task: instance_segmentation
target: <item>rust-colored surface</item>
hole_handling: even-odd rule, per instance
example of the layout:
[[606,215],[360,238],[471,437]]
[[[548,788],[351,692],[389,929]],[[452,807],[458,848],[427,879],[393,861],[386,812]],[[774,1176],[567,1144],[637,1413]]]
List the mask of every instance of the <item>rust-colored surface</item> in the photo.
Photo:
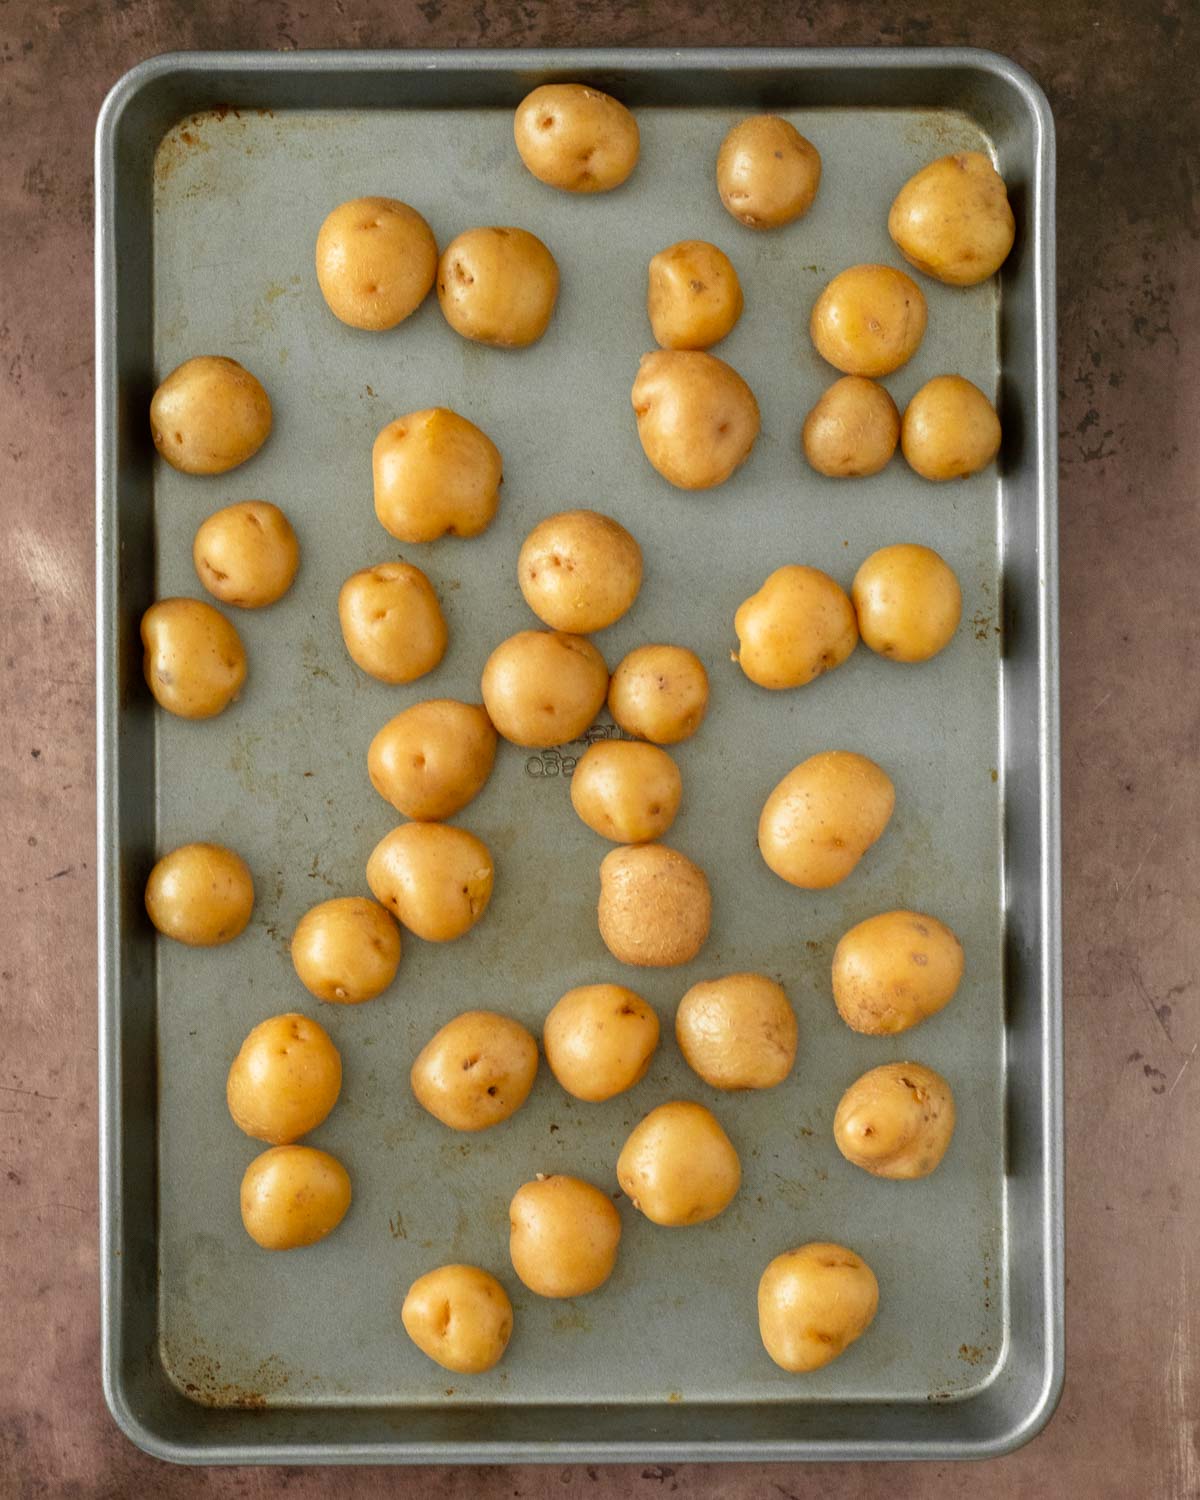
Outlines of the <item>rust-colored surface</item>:
[[[0,1496],[522,1496],[632,1496],[1013,1497],[1164,1500],[1200,1495],[1200,1176],[1195,1167],[1200,1128],[1200,613],[1195,606],[1200,458],[1200,203],[1197,186],[1199,12],[1192,0],[937,0],[892,4],[887,0],[563,0],[552,5],[486,0],[258,0],[8,1],[0,10],[0,691],[3,1048],[0,1052]],[[992,46],[1028,66],[1048,90],[1059,125],[1068,1196],[1068,1380],[1061,1409],[1045,1433],[1012,1458],[970,1466],[183,1471],[144,1458],[113,1427],[99,1387],[96,1266],[92,584],[91,153],[95,113],[108,86],[138,59],[170,48],[678,43],[883,44]]]

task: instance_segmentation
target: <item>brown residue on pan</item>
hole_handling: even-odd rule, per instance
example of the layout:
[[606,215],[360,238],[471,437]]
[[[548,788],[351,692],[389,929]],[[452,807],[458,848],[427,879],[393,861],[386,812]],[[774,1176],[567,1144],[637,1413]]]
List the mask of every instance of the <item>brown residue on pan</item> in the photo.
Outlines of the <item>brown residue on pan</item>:
[[193,1351],[177,1360],[172,1371],[174,1382],[184,1395],[198,1405],[215,1408],[253,1410],[265,1408],[284,1392],[290,1381],[290,1374],[276,1356],[266,1356],[243,1381],[226,1379],[220,1362],[201,1352]]

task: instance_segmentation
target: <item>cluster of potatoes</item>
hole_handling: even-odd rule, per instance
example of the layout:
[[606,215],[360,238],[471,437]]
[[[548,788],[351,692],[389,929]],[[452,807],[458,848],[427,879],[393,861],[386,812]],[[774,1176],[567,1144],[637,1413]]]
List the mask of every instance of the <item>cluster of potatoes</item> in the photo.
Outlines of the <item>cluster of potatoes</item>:
[[[584,824],[615,845],[599,865],[598,928],[613,958],[632,967],[676,967],[698,956],[710,932],[711,896],[704,870],[664,842],[684,795],[680,769],[667,749],[698,731],[708,708],[709,680],[700,658],[681,644],[645,643],[611,671],[589,635],[618,621],[637,601],[644,564],[638,541],[613,517],[578,509],[547,516],[522,542],[516,582],[540,625],[499,643],[483,668],[480,704],[433,697],[403,709],[376,733],[365,758],[370,783],[405,818],[370,853],[364,877],[371,894],[326,900],[301,918],[290,945],[297,978],[326,1004],[365,1004],[389,988],[402,958],[402,928],[430,943],[457,940],[487,912],[495,869],[484,841],[447,822],[487,784],[500,740],[549,749],[581,737],[605,705],[627,738],[592,743],[574,767],[570,801]],[[802,448],[816,471],[843,479],[880,473],[898,446],[914,471],[933,481],[968,475],[994,459],[1000,422],[987,396],[957,374],[935,376],[900,413],[879,380],[909,360],[924,338],[928,311],[918,283],[894,266],[858,265],[836,275],[812,307],[810,334],[820,355],[842,373],[804,420]],[[407,204],[379,196],[343,203],[323,221],[316,243],[317,282],[332,313],[357,330],[387,331],[411,315],[434,287],[446,321],[461,337],[503,349],[540,339],[555,311],[559,277],[551,250],[521,227],[471,228],[440,252],[427,222]],[[651,259],[646,307],[657,349],[643,357],[631,390],[639,437],[650,464],[674,486],[700,490],[725,482],[748,457],[760,430],[758,403],[741,375],[708,351],[736,325],[745,301],[733,262],[714,244],[684,239]],[[750,682],[769,690],[797,689],[845,661],[859,643],[899,663],[926,662],[953,639],[963,603],[955,572],[930,548],[902,543],[877,550],[860,565],[848,591],[815,567],[781,565],[734,613],[735,661]],[[341,1055],[322,1025],[291,1012],[253,1027],[230,1067],[226,1102],[235,1125],[268,1148],[246,1168],[240,1202],[246,1231],[267,1250],[309,1246],[335,1229],[351,1203],[350,1177],[336,1158],[299,1142],[334,1109],[342,1084]],[[409,545],[482,533],[496,517],[504,462],[495,441],[462,415],[438,406],[400,416],[380,430],[372,453],[375,515],[390,536]],[[888,773],[863,755],[831,749],[797,764],[764,801],[757,846],[772,872],[802,890],[843,882],[888,827],[896,797]],[[965,962],[956,934],[930,914],[893,909],[856,924],[838,942],[830,977],[836,1010],[855,1032],[894,1036],[936,1013],[955,996]],[[1013,222],[1003,182],[985,156],[967,152],[931,163],[903,186],[890,209],[889,232],[912,267],[949,285],[970,286],[995,273],[1013,245]],[[707,1222],[729,1207],[742,1181],[738,1151],[711,1110],[682,1098],[649,1110],[620,1149],[615,1176],[635,1210],[671,1229]],[[798,1020],[783,986],[761,973],[731,973],[694,984],[678,1002],[674,1036],[696,1076],[722,1091],[775,1088],[790,1075],[798,1047]],[[760,1277],[759,1326],[766,1352],[786,1371],[814,1370],[836,1357],[870,1325],[880,1294],[871,1268],[845,1246],[815,1241],[776,1257]],[[448,1129],[475,1133],[505,1122],[528,1100],[538,1069],[539,1041],[511,1016],[469,1009],[438,1030],[411,1065],[414,1099]],[[594,1293],[613,1273],[622,1219],[609,1194],[578,1177],[536,1175],[510,1202],[510,1258],[515,1275],[535,1294],[556,1299]],[[950,1143],[956,1113],[949,1083],[919,1062],[877,1066],[845,1090],[832,1125],[845,1159],[874,1175],[907,1180],[933,1172]],[[231,359],[191,358],[163,381],[150,404],[153,442],[165,460],[186,474],[222,474],[253,455],[271,432],[271,403],[257,379]],[[576,1099],[600,1105],[641,1081],[661,1040],[658,1015],[632,988],[598,982],[568,990],[545,1016],[540,1047],[558,1084]],[[560,191],[600,194],[620,186],[638,163],[639,126],[624,105],[591,87],[538,87],[517,108],[513,134],[524,165]],[[352,574],[336,600],[346,651],[360,669],[386,684],[410,684],[438,667],[448,632],[431,580],[411,562],[383,561]],[[243,688],[247,658],[235,626],[210,603],[178,597],[153,603],[142,620],[146,680],[160,706],[187,719],[218,715]],[[740,224],[767,233],[804,216],[820,188],[821,154],[785,120],[764,114],[738,123],[721,144],[715,171],[720,201]],[[403,1304],[403,1324],[418,1347],[448,1370],[486,1371],[504,1355],[514,1318],[501,1282],[480,1267],[446,1264],[417,1279]],[[283,597],[299,570],[299,543],[284,513],[265,501],[244,501],[216,511],[196,531],[193,560],[200,583],[222,605],[260,609]],[[255,902],[252,874],[233,850],[201,842],[172,850],[150,872],[145,907],[160,933],[191,946],[227,944],[246,928]]]

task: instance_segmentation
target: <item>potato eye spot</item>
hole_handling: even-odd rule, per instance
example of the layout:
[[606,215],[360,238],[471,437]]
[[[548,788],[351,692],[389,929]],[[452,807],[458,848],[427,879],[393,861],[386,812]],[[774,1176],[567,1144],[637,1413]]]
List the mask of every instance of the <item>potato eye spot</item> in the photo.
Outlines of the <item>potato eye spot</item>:
[[702,280],[696,279],[692,279],[689,283],[690,289],[697,294],[705,290],[705,284]]
[[453,268],[453,272],[457,280],[465,285],[472,285],[474,282],[474,277],[463,265],[460,261],[455,261]]
[[928,963],[928,956],[920,952],[914,952],[910,955],[913,963],[919,966],[926,966]]
[[415,754],[412,758],[412,765],[414,769],[423,769],[426,763],[425,755],[421,754]]
[[492,1085],[487,1088],[486,1092],[488,1096],[493,1097],[497,1095],[498,1089],[496,1085]]
[[184,440],[182,432],[176,431],[174,434],[174,441],[178,444],[182,444]]
[[462,1070],[467,1071],[477,1065],[480,1059],[479,1054],[471,1054],[462,1062]]
[[554,124],[554,117],[551,115],[546,115],[539,120],[538,125],[541,130],[549,130]]

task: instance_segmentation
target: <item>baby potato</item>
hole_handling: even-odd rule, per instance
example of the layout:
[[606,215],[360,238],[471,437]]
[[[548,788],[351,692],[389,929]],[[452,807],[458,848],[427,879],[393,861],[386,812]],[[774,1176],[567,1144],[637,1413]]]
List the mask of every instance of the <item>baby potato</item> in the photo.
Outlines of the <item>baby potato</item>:
[[446,534],[467,538],[482,533],[497,513],[502,475],[502,458],[494,443],[474,424],[448,408],[438,407],[410,413],[387,424],[376,437],[372,454],[375,512],[380,523],[393,537],[408,544],[432,541]]
[[672,825],[681,800],[682,782],[677,765],[667,752],[651,744],[621,740],[604,740],[590,746],[580,758],[571,777],[570,792],[573,807],[583,822],[597,833],[620,844],[637,844],[659,839]]
[[859,633],[852,602],[835,580],[817,568],[788,564],[773,571],[759,590],[740,605],[734,617],[734,629],[739,641],[739,651],[734,657],[747,677],[761,687],[777,690],[801,686],[843,663],[856,648]]
[[647,311],[655,341],[664,349],[703,350],[723,339],[736,324],[744,308],[743,293],[733,263],[717,246],[701,240],[682,240],[657,253],[649,263]]
[[449,942],[465,934],[482,917],[490,900],[494,879],[493,862],[486,844],[464,829],[437,822],[408,822],[394,829],[378,843],[369,858],[366,871],[367,884],[378,901],[390,910],[403,926],[426,941]]
[[157,451],[173,468],[189,474],[211,475],[224,473],[248,460],[265,443],[272,426],[271,402],[259,381],[236,361],[222,356],[199,356],[183,362],[159,385],[150,403],[151,434]]
[[231,849],[211,843],[191,843],[172,850],[155,864],[148,879],[144,897],[147,913],[158,932],[188,946],[217,946],[231,941],[246,928],[253,910],[254,888],[251,873],[242,859]]
[[559,632],[527,630],[508,638],[493,651],[485,665],[482,678],[482,694],[487,713],[501,736],[522,747],[546,748],[576,740],[591,725],[604,702],[608,681],[608,669],[599,651],[584,637]]
[[782,1369],[794,1373],[810,1372],[828,1364],[864,1333],[876,1314],[879,1294],[877,1280],[869,1267],[853,1250],[828,1242],[811,1242],[774,1258],[763,1273],[758,1288],[759,1333],[767,1353]]
[[209,517],[198,527],[193,546],[193,564],[202,585],[223,603],[249,609],[265,607],[279,600],[288,590],[299,567],[299,546],[296,535],[281,509],[265,501],[247,501],[226,506]]
[[689,962],[702,948],[711,926],[711,894],[706,876],[698,866],[677,851],[656,842],[612,849],[600,865],[599,929],[607,948],[621,962],[644,967],[673,967]]
[[354,328],[380,332],[397,326],[420,306],[433,285],[438,261],[437,243],[427,222],[414,208],[391,197],[367,196],[340,204],[323,221],[316,242],[316,276],[323,296],[334,316]]
[[569,1094],[588,1102],[603,1102],[632,1088],[645,1075],[658,1044],[660,1028],[657,1016],[643,998],[621,985],[605,983],[577,987],[566,992],[548,1013],[543,1028],[543,1048],[554,1077]]
[[709,699],[708,676],[701,660],[687,648],[654,643],[636,648],[624,657],[613,675],[608,692],[608,708],[618,726],[627,733],[660,745],[678,743],[694,734],[704,719]]
[[269,1250],[289,1250],[314,1244],[334,1230],[344,1217],[351,1203],[351,1185],[348,1173],[336,1157],[315,1148],[296,1145],[283,1145],[270,1148],[252,1161],[243,1176],[240,1193],[240,1206],[244,1228],[260,1247]]
[[441,1367],[460,1374],[479,1374],[493,1368],[504,1355],[513,1327],[513,1309],[507,1294],[498,1279],[476,1266],[450,1263],[424,1274],[413,1283],[404,1300],[401,1316],[405,1331],[420,1350]]
[[766,864],[787,883],[806,889],[824,889],[838,884],[850,874],[867,850],[883,835],[894,808],[895,795],[892,781],[877,764],[854,752],[834,750],[816,754],[801,763],[785,776],[768,797],[759,820],[758,844]]
[[940,1163],[950,1143],[955,1123],[955,1105],[950,1085],[935,1071],[910,1061],[881,1065],[864,1074],[845,1091],[836,1110],[833,1131],[838,1149],[849,1162],[877,1176],[898,1180],[911,1180],[929,1175]]
[[894,661],[910,663],[928,660],[942,650],[953,637],[961,616],[961,590],[955,573],[934,550],[915,544],[899,544],[880,549],[865,560],[856,573],[851,592],[863,641],[870,649]]
[[806,214],[814,200],[821,180],[821,158],[818,150],[787,121],[775,115],[762,114],[739,121],[726,135],[718,153],[716,172],[718,189],[722,204],[735,219],[753,229],[764,230],[783,226]]
[[142,616],[140,632],[144,648],[143,669],[145,679],[158,705],[184,719],[206,719],[221,713],[239,694],[246,677],[246,655],[238,630],[214,607],[202,601],[185,598],[168,598],[151,605]]
[[739,1155],[713,1114],[701,1104],[687,1101],[674,1101],[660,1105],[643,1118],[628,1137],[617,1161],[618,1182],[634,1207],[655,1223],[673,1228],[707,1222],[724,1211],[739,1190],[741,1174]]
[[547,84],[534,89],[519,105],[514,116],[514,142],[525,166],[541,182],[564,191],[579,193],[604,193],[621,185],[631,174],[638,161],[640,141],[636,119],[626,107],[610,95],[582,84]]
[[376,791],[407,818],[422,821],[442,821],[462,809],[479,793],[491,774],[497,745],[497,734],[483,707],[448,699],[433,699],[413,705],[391,719],[376,733],[367,752],[368,775]]
[[908,464],[921,476],[933,482],[965,477],[987,466],[997,455],[1001,441],[1001,428],[994,406],[980,389],[959,375],[940,375],[930,380],[913,396],[905,410],[901,426],[901,449]]
[[955,286],[973,286],[994,274],[1008,256],[1014,240],[1015,226],[1004,182],[987,156],[979,152],[961,152],[935,160],[911,177],[896,196],[888,216],[888,232],[910,265],[940,281]]
[[891,395],[879,384],[860,376],[848,375],[841,378],[825,391],[805,419],[802,436],[804,450],[810,466],[830,478],[867,477],[882,471],[893,456],[899,439],[900,415]]
[[524,229],[512,227],[487,227],[468,230],[457,236],[443,252],[437,272],[438,301],[448,324],[465,339],[506,349],[531,345],[542,337],[548,325],[557,299],[560,276],[553,255],[541,240]]
[[584,635],[608,627],[626,613],[636,599],[642,580],[643,563],[641,548],[629,532],[614,519],[587,509],[554,514],[537,524],[525,539],[518,556],[518,582],[529,609],[554,630]]
[[236,1126],[248,1135],[275,1145],[287,1145],[316,1128],[329,1115],[337,1100],[342,1082],[342,1066],[339,1051],[321,1025],[301,1014],[290,1013],[269,1018],[253,1028],[245,1038],[228,1074],[226,1094],[229,1111]]
[[606,1282],[614,1269],[622,1230],[620,1214],[604,1192],[584,1180],[563,1175],[540,1176],[520,1187],[510,1203],[510,1254],[514,1270],[523,1283],[537,1295],[549,1298],[570,1298],[589,1294]]
[[387,910],[380,904],[361,896],[330,899],[311,908],[299,921],[291,941],[291,956],[298,978],[316,998],[332,1003],[357,1004],[373,999],[389,987],[395,976],[401,956],[401,934]]
[[514,1019],[490,1011],[474,1010],[460,1014],[441,1028],[419,1053],[411,1068],[410,1083],[419,1105],[449,1128],[463,1132],[479,1132],[504,1121],[524,1105],[534,1084],[538,1063],[537,1045],[532,1035]]
[[413,681],[437,667],[446,649],[448,633],[437,596],[425,572],[413,565],[397,561],[383,563],[357,571],[342,586],[338,600],[338,612],[345,646],[356,665],[377,680],[395,685]]
[[907,362],[921,345],[928,314],[925,299],[918,285],[904,273],[887,265],[861,264],[842,271],[829,282],[813,306],[809,330],[818,354],[845,374],[876,378],[891,373]]
[[798,1037],[797,1019],[782,986],[759,973],[735,973],[694,985],[684,995],[676,1012],[675,1033],[681,1051],[689,1066],[709,1085],[724,1090],[767,1089],[783,1082],[790,1073],[796,1056]]
[[891,1035],[905,1031],[941,1010],[954,997],[963,974],[964,956],[960,941],[948,927],[928,914],[896,909],[864,920],[844,934],[835,950],[832,969],[834,999],[842,1019],[856,1032],[874,1035]]
[[760,430],[760,410],[750,387],[730,365],[710,354],[694,350],[658,350],[642,356],[631,394],[641,445],[650,464],[673,486],[690,490],[708,489],[724,482],[748,457]]

